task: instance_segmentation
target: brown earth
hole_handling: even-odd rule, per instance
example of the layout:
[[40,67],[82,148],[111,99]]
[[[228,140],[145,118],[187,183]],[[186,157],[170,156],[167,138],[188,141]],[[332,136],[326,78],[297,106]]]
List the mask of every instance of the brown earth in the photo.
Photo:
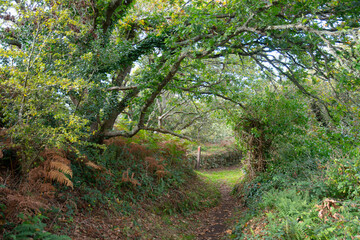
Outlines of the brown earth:
[[202,226],[199,230],[196,237],[200,240],[204,240],[225,239],[232,232],[230,226],[231,218],[238,204],[234,197],[231,194],[231,190],[232,190],[230,186],[224,182],[220,184],[219,189],[221,194],[221,198],[220,203],[218,206],[211,209],[205,213],[201,213],[199,217],[202,221]]

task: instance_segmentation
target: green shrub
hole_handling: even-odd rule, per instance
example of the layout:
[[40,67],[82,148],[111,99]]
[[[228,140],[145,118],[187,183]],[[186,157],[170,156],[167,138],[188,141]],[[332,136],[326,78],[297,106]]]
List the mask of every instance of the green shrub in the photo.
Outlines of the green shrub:
[[336,158],[331,161],[329,166],[327,170],[328,183],[331,190],[331,196],[338,198],[352,198],[360,195],[360,159],[356,157],[350,158],[344,157],[346,158]]

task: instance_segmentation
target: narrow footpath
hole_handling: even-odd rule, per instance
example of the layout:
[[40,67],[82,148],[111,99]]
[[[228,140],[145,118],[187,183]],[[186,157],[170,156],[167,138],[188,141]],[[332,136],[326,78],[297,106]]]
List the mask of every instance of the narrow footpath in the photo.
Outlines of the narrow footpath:
[[228,239],[229,234],[231,234],[231,230],[230,225],[232,216],[238,206],[236,199],[231,195],[233,184],[231,184],[225,179],[220,179],[217,181],[219,184],[219,188],[221,195],[220,202],[218,206],[213,208],[206,212],[201,214],[200,219],[202,219],[203,223],[197,234],[197,240],[207,240]]

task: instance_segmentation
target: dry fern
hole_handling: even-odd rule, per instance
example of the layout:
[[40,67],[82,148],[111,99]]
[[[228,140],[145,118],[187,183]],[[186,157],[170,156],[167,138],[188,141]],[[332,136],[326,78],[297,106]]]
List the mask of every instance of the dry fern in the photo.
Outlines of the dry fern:
[[159,180],[163,178],[169,174],[169,172],[165,170],[158,170],[154,173],[157,175],[158,180]]
[[165,170],[165,168],[166,164],[163,163],[163,159],[157,160],[156,158],[152,157],[145,157],[145,162],[147,166],[146,166],[148,171],[155,174],[159,180],[163,178],[169,174],[169,172]]
[[104,144],[109,145],[115,145],[121,147],[125,146],[126,145],[126,141],[125,139],[120,137],[115,137],[117,138],[112,138],[104,140]]
[[337,205],[338,201],[331,199],[327,198],[325,199],[324,199],[320,205],[315,205],[318,211],[319,211],[318,216],[320,218],[325,220],[325,222],[331,220],[329,219],[334,219],[338,220],[344,217],[338,213],[333,213],[332,209],[337,209],[341,207]]
[[40,192],[46,193],[47,192],[54,192],[55,190],[55,188],[52,184],[48,183],[44,183],[42,184],[41,184],[39,188]]
[[106,171],[106,167],[105,169],[104,167],[97,164],[89,160],[87,156],[85,155],[83,155],[79,157],[78,156],[77,161],[78,161],[93,169],[102,171]]
[[30,183],[33,184],[41,178],[45,177],[46,173],[46,171],[45,171],[43,166],[39,166],[39,167],[34,168],[31,170],[30,170],[29,174],[29,178],[28,178]]
[[147,167],[148,171],[153,172],[151,171],[155,171],[158,167],[158,161],[153,157],[145,157],[145,162],[147,163]]
[[65,174],[57,170],[51,170],[46,174],[46,178],[53,180],[54,180],[59,183],[69,187],[73,188],[73,184],[71,180],[65,176]]
[[0,188],[0,201],[5,204],[6,207],[4,213],[6,219],[13,219],[14,223],[21,220],[17,218],[19,212],[31,214],[34,213],[40,213],[40,209],[47,209],[48,207],[45,200],[38,195],[27,196],[22,194],[18,191],[12,190],[8,188]]
[[57,162],[61,162],[67,165],[70,165],[70,160],[66,158],[66,155],[64,151],[59,149],[46,149],[39,155],[41,156],[45,159],[50,161]]
[[46,169],[50,171],[53,170],[59,171],[65,174],[68,174],[72,179],[73,173],[71,169],[70,166],[67,165],[62,162],[60,162],[50,161],[49,164],[48,169]]
[[135,187],[136,185],[141,186],[141,185],[138,180],[134,179],[134,174],[133,172],[130,178],[129,175],[129,169],[128,169],[124,172],[123,173],[122,178],[122,182],[130,182]]
[[145,147],[145,146],[132,142],[133,143],[130,143],[128,151],[135,159],[140,160],[144,159],[147,156],[152,155],[153,152]]
[[91,161],[89,161],[85,163],[85,165],[94,169],[99,170],[104,170],[104,168],[103,167],[98,165]]
[[[45,181],[55,181],[66,186],[73,188],[73,184],[71,180],[64,174],[66,174],[72,178],[73,174],[70,165],[70,160],[65,157],[65,152],[57,149],[46,149],[39,155],[45,159],[45,160],[40,166],[33,169],[29,172],[29,182],[33,184],[37,183],[41,178]],[[46,190],[52,191],[55,189],[49,187],[47,183],[43,183],[39,185],[39,191],[46,192]]]

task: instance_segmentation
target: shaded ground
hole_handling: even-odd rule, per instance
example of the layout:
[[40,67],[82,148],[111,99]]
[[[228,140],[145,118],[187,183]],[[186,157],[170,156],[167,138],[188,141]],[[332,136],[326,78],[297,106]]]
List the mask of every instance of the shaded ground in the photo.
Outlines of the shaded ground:
[[[221,239],[229,233],[230,217],[238,206],[230,193],[236,180],[242,173],[239,167],[233,167],[197,172],[207,181],[201,181],[196,177],[181,189],[174,190],[171,195],[164,195],[158,202],[150,201],[143,201],[140,206],[129,205],[133,210],[129,215],[112,210],[111,205],[104,204],[101,208],[88,209],[91,208],[81,200],[81,195],[74,190],[66,193],[59,192],[57,198],[50,198],[48,204],[54,207],[55,211],[51,209],[46,211],[47,219],[43,220],[46,225],[45,230],[60,235],[66,235],[75,240],[86,239],[92,240],[99,239],[149,240],[148,239],[160,240]],[[172,205],[177,206],[193,200],[195,196],[202,196],[197,200],[197,204],[202,205],[197,211],[202,208],[205,210],[189,216],[173,213],[169,214],[163,213],[159,207],[169,203],[168,209],[172,210]],[[6,188],[16,184],[10,182],[18,179],[0,170],[0,198],[7,196],[5,191],[12,191],[10,195],[18,196],[20,204],[30,204],[32,199],[21,196],[19,192]],[[5,221],[0,217],[0,230]],[[189,210],[195,210],[195,206],[188,206]],[[221,194],[221,199],[219,200],[219,192],[214,188],[218,188]],[[219,204],[215,207],[208,208],[215,205],[218,200]],[[194,195],[191,199],[190,195]]]
[[223,168],[210,171],[206,171],[205,174],[200,173],[202,176],[206,175],[213,181],[219,185],[219,189],[221,193],[221,199],[219,205],[215,207],[204,213],[199,214],[198,219],[202,222],[200,228],[197,233],[197,239],[202,240],[222,239],[226,239],[227,235],[231,234],[231,230],[229,227],[231,220],[232,214],[237,210],[235,210],[239,205],[235,199],[231,194],[232,188],[234,184],[234,174],[241,174],[239,167],[231,167],[229,168]]

